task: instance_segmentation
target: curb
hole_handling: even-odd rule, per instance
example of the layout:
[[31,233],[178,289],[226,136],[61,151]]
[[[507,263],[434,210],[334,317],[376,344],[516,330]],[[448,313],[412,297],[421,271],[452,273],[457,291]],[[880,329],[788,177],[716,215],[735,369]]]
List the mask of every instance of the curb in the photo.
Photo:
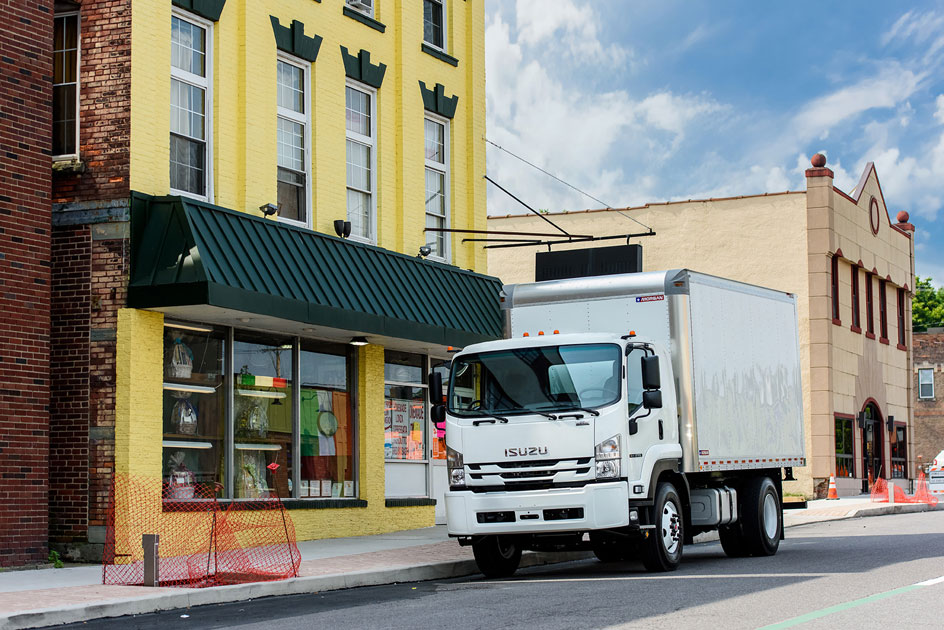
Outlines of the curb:
[[[466,559],[418,566],[364,571],[333,575],[292,578],[285,580],[185,590],[177,593],[164,593],[151,597],[127,598],[89,604],[79,604],[0,615],[0,630],[16,630],[81,622],[104,618],[143,614],[190,607],[250,600],[264,597],[313,593],[351,588],[462,577],[479,573],[474,560]],[[890,514],[944,511],[944,501],[933,508],[926,504],[898,504],[851,506],[847,514],[838,516],[810,515],[810,520],[783,524],[785,528],[789,528],[821,522]],[[525,552],[521,559],[520,568],[541,566],[592,558],[591,552],[567,552],[561,553]],[[695,537],[696,544],[718,541],[718,532],[708,532]],[[801,519],[801,515],[791,515],[793,521]]]
[[[16,630],[81,622],[104,618],[143,614],[190,607],[250,600],[263,597],[314,593],[358,587],[453,578],[476,574],[478,570],[474,560],[468,559],[392,569],[370,570],[341,574],[293,578],[277,581],[223,586],[199,589],[190,589],[177,593],[164,593],[151,597],[127,598],[89,604],[79,604],[0,615],[0,630]],[[593,557],[589,552],[546,553],[542,552],[526,552],[521,559],[521,568],[568,562]]]

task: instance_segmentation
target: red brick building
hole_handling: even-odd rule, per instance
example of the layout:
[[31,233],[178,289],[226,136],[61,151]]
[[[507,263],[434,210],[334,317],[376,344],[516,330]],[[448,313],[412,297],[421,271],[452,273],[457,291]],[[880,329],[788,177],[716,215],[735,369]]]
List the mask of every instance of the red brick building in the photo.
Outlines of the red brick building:
[[914,356],[914,416],[914,454],[918,466],[926,466],[944,447],[944,328],[932,328],[925,332],[913,332]]
[[56,2],[57,45],[76,48],[78,63],[56,78],[56,89],[62,89],[65,97],[56,101],[52,187],[52,370],[56,375],[50,412],[49,545],[70,559],[96,559],[104,539],[105,513],[114,460],[115,354],[117,310],[124,306],[128,271],[128,224],[130,148],[130,0],[85,0],[79,3]]
[[0,310],[0,363],[4,375],[0,392],[0,503],[0,567],[39,563],[47,559],[47,493],[50,387],[50,183],[52,66],[51,50],[53,19],[50,3],[33,0],[6,0],[0,4],[0,282],[3,298]]

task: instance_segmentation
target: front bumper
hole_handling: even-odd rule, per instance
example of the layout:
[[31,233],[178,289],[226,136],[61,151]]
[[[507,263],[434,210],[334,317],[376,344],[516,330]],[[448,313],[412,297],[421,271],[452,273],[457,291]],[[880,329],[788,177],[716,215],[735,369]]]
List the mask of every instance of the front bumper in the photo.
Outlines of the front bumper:
[[[470,491],[448,491],[445,496],[448,535],[459,536],[576,531],[622,527],[629,524],[628,489],[625,480],[590,484],[582,487],[528,491],[474,493]],[[479,522],[479,513],[486,514],[503,513],[509,517],[508,522]],[[567,518],[544,519],[554,513],[558,517],[563,513]],[[508,513],[513,513],[513,521]]]

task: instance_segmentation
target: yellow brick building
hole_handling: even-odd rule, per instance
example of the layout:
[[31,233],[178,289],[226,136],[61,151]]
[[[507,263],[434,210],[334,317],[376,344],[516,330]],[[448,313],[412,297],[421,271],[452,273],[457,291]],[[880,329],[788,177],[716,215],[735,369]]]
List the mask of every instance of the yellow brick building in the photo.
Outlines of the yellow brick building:
[[[835,187],[824,157],[818,154],[807,174],[807,191],[651,204],[635,208],[578,211],[547,215],[570,234],[609,236],[645,231],[623,213],[652,228],[656,235],[634,241],[643,244],[643,270],[685,268],[793,293],[797,296],[808,466],[794,471],[799,481],[785,485],[785,490],[824,497],[830,475],[835,475],[840,496],[857,494],[878,475],[904,486],[913,475],[911,298],[914,287],[914,230],[906,214],[889,212],[873,165],[869,163],[855,189],[847,193]],[[529,248],[489,249],[489,271],[508,283],[534,281],[534,250]],[[508,215],[488,217],[489,231],[544,232],[538,216]],[[582,248],[584,243],[560,248]],[[597,241],[603,247],[615,241]]]
[[450,347],[501,336],[497,280],[484,275],[485,251],[451,236],[449,229],[485,229],[484,6],[479,0],[137,0],[131,3],[130,172],[130,269],[127,305],[117,315],[115,373],[115,472],[166,481],[163,500],[187,500],[216,488],[216,497],[231,502],[279,493],[289,506],[299,539],[361,535],[433,525],[445,483],[444,446],[428,414],[427,373],[448,361]]

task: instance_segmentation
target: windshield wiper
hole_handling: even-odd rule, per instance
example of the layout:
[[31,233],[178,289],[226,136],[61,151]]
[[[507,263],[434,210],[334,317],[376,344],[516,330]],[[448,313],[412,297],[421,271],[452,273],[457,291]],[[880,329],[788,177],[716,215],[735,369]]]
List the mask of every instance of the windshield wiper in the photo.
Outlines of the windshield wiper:
[[582,407],[572,406],[557,410],[561,412],[574,411],[579,411],[583,412],[588,413],[594,416],[599,416],[600,412],[596,410]]
[[490,419],[480,420],[473,420],[473,426],[478,426],[481,424],[495,424],[496,420],[500,423],[505,424],[509,422],[507,418],[482,411],[478,411],[479,414],[486,416]]
[[557,416],[552,414],[541,411],[535,409],[522,406],[518,406],[513,408],[502,410],[501,411],[508,413],[514,412],[516,413],[518,412],[531,413],[543,416],[551,420],[557,420]]

